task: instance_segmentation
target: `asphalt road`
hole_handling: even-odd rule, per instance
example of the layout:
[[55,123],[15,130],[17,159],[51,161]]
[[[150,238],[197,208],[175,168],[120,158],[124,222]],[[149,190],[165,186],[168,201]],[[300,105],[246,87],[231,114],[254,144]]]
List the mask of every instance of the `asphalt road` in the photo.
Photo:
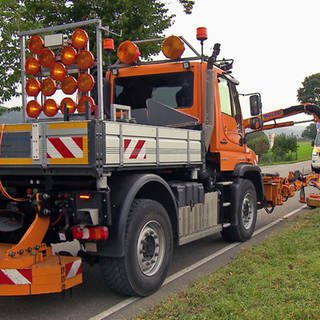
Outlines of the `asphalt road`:
[[[49,320],[54,319],[75,319],[79,320],[92,318],[96,320],[103,318],[103,311],[106,316],[106,310],[123,303],[125,307],[108,317],[110,319],[127,319],[140,310],[151,306],[170,293],[178,290],[185,286],[201,274],[212,271],[229,261],[240,251],[243,246],[247,246],[255,242],[259,241],[259,236],[242,245],[231,246],[220,239],[219,235],[215,235],[175,249],[173,263],[169,274],[172,275],[187,267],[196,263],[200,260],[223,250],[227,251],[192,271],[186,273],[180,277],[161,288],[158,292],[151,296],[143,299],[130,299],[122,297],[111,292],[105,287],[98,266],[91,267],[87,265],[84,266],[84,284],[75,288],[71,291],[64,294],[55,294],[35,296],[19,297],[0,297],[1,320],[10,319],[18,320],[35,319]],[[282,217],[288,213],[302,206],[298,199],[297,195],[290,199],[282,206],[276,208],[272,214],[266,214],[263,209],[259,211],[256,230]],[[282,176],[287,174],[291,170],[299,170],[305,173],[310,172],[310,161],[297,164],[288,164],[275,167],[264,167],[263,172],[272,172],[277,171]]]

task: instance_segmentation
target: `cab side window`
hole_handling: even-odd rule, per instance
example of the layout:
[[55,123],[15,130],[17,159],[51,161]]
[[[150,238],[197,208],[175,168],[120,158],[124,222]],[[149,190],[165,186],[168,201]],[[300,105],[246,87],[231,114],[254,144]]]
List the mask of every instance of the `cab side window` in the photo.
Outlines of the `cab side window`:
[[219,78],[218,80],[219,92],[220,100],[221,112],[222,112],[228,115],[233,116],[233,112],[232,107],[230,92],[228,82],[227,80],[223,78]]

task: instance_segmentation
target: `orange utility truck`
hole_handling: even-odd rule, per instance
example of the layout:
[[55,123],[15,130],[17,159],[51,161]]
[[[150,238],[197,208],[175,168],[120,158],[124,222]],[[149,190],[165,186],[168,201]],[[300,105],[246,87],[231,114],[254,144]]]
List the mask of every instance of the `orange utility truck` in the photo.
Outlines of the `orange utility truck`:
[[[260,129],[269,118],[263,118],[259,94],[250,95],[251,119],[243,120],[237,89],[238,81],[230,74],[233,60],[218,60],[219,45],[215,45],[212,55],[208,57],[198,52],[181,36],[153,40],[162,42],[162,51],[167,59],[160,61],[140,62],[139,42],[124,41],[117,47],[118,62],[103,67],[103,55],[113,50],[113,39],[102,39],[102,35],[113,33],[97,19],[87,21],[29,31],[21,32],[21,67],[23,118],[19,124],[0,124],[0,296],[29,295],[62,291],[82,283],[82,260],[100,264],[103,276],[108,286],[121,294],[146,296],[158,289],[166,277],[175,245],[182,245],[217,232],[227,241],[246,241],[254,232],[258,209],[282,204],[288,197],[311,181],[319,179],[317,175],[307,178],[296,174],[284,179],[274,175],[264,177],[257,165],[255,153],[247,147],[245,128]],[[202,46],[207,37],[205,28],[198,28],[197,37]],[[303,111],[318,115],[318,106],[302,105]],[[186,45],[192,50],[194,57],[186,58],[182,57]]]

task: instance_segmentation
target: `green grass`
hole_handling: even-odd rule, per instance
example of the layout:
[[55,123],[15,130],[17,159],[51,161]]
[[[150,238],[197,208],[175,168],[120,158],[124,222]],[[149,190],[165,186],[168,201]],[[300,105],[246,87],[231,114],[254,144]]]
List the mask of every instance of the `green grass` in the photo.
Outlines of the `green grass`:
[[178,294],[171,296],[148,312],[139,315],[135,318],[140,320],[167,319],[183,320],[188,319],[250,320],[281,319],[320,319],[320,235],[319,231],[320,223],[320,211],[314,209],[311,213],[299,218],[279,233],[275,234],[260,244],[244,251],[231,263],[211,275],[203,277],[187,289]]
[[281,161],[274,161],[272,152],[269,152],[265,154],[263,154],[260,162],[259,165],[280,164],[299,162],[304,161],[311,160],[312,153],[313,147],[312,147],[310,142],[308,141],[299,141],[298,143],[298,147],[297,156],[294,152],[293,154],[288,154],[285,160]]

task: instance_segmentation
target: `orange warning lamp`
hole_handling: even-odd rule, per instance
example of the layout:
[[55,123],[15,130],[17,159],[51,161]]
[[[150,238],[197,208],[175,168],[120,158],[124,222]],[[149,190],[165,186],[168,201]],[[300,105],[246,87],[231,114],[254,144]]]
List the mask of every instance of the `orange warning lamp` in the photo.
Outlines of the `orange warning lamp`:
[[41,68],[40,65],[39,60],[33,57],[29,57],[26,61],[25,66],[25,70],[26,74],[33,75],[35,75],[39,73]]
[[96,107],[95,102],[93,98],[89,96],[82,96],[79,100],[77,108],[79,114],[80,113],[84,113],[86,110],[86,106],[88,105],[91,113],[95,111]]
[[46,116],[51,117],[56,115],[58,111],[58,106],[54,99],[47,99],[44,103],[43,107],[43,111]]
[[207,40],[208,36],[207,35],[207,29],[204,27],[198,27],[196,30],[196,34],[197,40],[202,41],[203,41]]
[[63,79],[61,84],[61,88],[63,92],[63,93],[68,94],[72,94],[76,91],[77,87],[77,83],[76,79],[72,76],[68,76]]
[[31,78],[26,81],[26,85],[25,87],[27,95],[32,96],[37,96],[39,94],[40,90],[40,82],[35,78]]
[[85,50],[83,50],[79,52],[76,57],[76,62],[78,66],[81,70],[84,70],[92,67],[94,63],[94,58],[93,54],[89,51]]
[[39,60],[41,65],[47,68],[53,67],[52,66],[55,62],[55,55],[53,51],[47,48],[45,48],[40,52],[39,56]]
[[71,42],[74,47],[78,49],[82,49],[83,48],[87,45],[88,41],[88,35],[86,31],[82,29],[76,29],[72,34],[71,38]]
[[32,100],[27,103],[26,110],[27,115],[31,118],[37,118],[40,114],[42,110],[42,109],[40,105],[37,101],[33,100]]
[[50,74],[53,79],[58,81],[62,81],[66,76],[67,75],[67,71],[65,65],[60,62],[55,62],[52,67],[50,71]]
[[84,92],[86,92],[92,90],[94,86],[95,82],[95,81],[92,75],[87,73],[82,73],[84,74],[80,74],[80,75],[78,78],[78,83],[77,83],[79,91]]
[[71,98],[67,97],[62,100],[60,104],[60,109],[63,114],[64,114],[65,106],[68,110],[69,115],[70,114],[74,113],[74,112],[76,108],[76,103]]
[[103,42],[103,48],[108,51],[113,51],[114,49],[114,40],[111,38],[105,38]]
[[29,40],[27,46],[28,48],[32,54],[39,54],[44,47],[44,40],[38,35],[33,35]]
[[42,92],[44,96],[51,96],[55,93],[57,88],[56,85],[55,81],[51,78],[45,78],[41,83],[41,92]]
[[140,52],[138,46],[134,43],[132,41],[126,40],[119,45],[117,52],[117,56],[120,62],[126,64],[132,64],[137,62],[140,55]]
[[75,49],[71,46],[65,46],[67,47],[63,47],[60,53],[60,57],[62,62],[63,63],[68,66],[73,64],[75,61],[77,53]]
[[179,59],[182,55],[185,49],[184,43],[182,41],[179,37],[175,36],[169,36],[162,42],[162,46],[161,49],[163,53],[167,58],[174,59]]

